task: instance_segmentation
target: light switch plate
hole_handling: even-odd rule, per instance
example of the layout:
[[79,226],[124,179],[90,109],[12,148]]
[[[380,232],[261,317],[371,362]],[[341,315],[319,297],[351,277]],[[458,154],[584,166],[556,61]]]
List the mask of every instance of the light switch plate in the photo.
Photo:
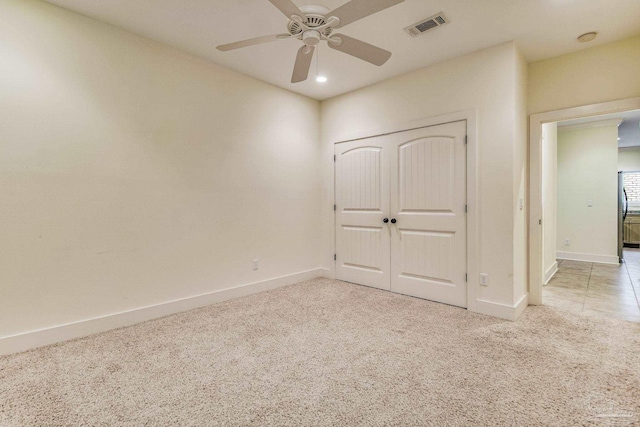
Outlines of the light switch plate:
[[484,273],[481,273],[480,276],[480,285],[483,286],[488,286],[488,274]]

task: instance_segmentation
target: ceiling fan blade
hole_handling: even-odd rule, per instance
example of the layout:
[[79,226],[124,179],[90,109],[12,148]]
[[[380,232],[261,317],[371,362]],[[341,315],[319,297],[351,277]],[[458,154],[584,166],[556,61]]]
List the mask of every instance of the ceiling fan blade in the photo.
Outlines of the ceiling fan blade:
[[300,17],[304,18],[303,12],[290,0],[269,0],[270,4],[271,3],[277,8],[286,16],[289,18],[294,15],[300,16]]
[[291,83],[297,83],[307,80],[312,61],[315,50],[315,46],[302,46],[298,51],[292,76]]
[[336,45],[329,41],[327,45],[331,48],[353,56],[375,65],[380,66],[387,62],[393,53],[364,42],[342,34],[331,35],[332,39],[338,38],[342,40],[340,44]]
[[333,28],[340,28],[368,16],[400,3],[405,0],[352,0],[347,3],[339,7],[325,16],[329,17],[334,16],[340,18],[340,24]]
[[264,36],[236,42],[228,44],[217,46],[217,49],[221,51],[228,51],[241,48],[259,44],[271,42],[291,38],[291,34],[280,34],[276,35]]

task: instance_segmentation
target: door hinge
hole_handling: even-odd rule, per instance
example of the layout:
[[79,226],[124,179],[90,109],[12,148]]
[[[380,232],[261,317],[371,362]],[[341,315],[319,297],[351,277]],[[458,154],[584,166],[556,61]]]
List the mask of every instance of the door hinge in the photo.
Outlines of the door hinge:
[[336,211],[337,207],[335,203],[333,206],[334,211]]
[[468,212],[468,205],[465,205],[464,210],[465,214],[469,213]]
[[336,162],[336,155],[334,155],[333,158],[334,162]]
[[464,140],[464,144],[467,145],[468,143],[468,137],[469,136],[465,135]]
[[542,219],[539,219],[539,225],[542,225]]
[[335,253],[334,255],[334,261],[338,260],[337,259],[337,255]]
[[468,282],[468,274],[465,274],[465,282]]

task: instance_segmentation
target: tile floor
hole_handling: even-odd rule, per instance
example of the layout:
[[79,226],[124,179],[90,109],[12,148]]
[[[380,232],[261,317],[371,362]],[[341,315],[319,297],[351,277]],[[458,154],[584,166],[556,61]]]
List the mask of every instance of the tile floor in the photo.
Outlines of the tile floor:
[[632,321],[640,322],[640,249],[625,249],[624,255],[625,263],[614,265],[564,260],[559,260],[558,272],[554,276],[543,288],[543,304],[595,316],[612,317]]

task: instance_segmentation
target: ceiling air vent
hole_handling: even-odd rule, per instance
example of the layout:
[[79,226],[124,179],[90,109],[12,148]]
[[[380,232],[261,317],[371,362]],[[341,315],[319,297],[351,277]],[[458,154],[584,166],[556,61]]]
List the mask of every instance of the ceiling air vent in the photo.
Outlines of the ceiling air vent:
[[442,12],[435,15],[420,21],[417,23],[403,29],[410,35],[414,37],[421,35],[428,31],[446,24],[450,22]]

